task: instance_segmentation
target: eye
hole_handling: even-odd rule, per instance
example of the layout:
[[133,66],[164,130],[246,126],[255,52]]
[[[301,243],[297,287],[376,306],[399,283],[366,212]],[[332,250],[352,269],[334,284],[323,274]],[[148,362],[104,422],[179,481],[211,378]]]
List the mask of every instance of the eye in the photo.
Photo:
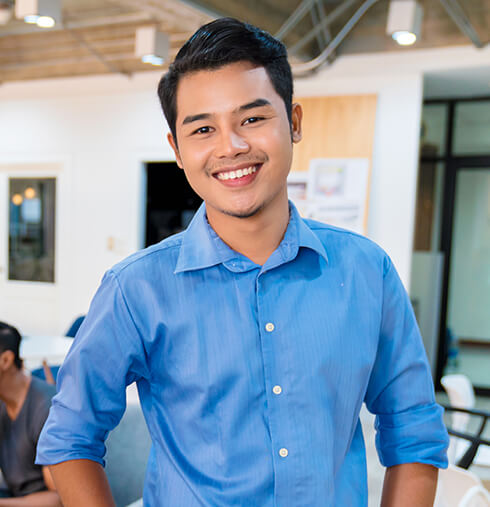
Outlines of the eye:
[[210,132],[211,130],[211,128],[207,126],[204,126],[197,129],[192,133],[195,134],[206,134]]
[[251,118],[247,118],[243,123],[244,124],[251,124],[256,123],[265,119],[262,117],[249,117]]

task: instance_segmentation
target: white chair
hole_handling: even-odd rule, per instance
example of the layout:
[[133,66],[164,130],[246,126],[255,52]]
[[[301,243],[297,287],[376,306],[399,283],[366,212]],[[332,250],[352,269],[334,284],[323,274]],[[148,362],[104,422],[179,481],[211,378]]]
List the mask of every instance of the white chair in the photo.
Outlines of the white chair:
[[[475,406],[475,399],[474,390],[471,382],[468,377],[462,374],[452,374],[442,377],[441,382],[448,395],[451,407],[473,410]],[[448,455],[449,462],[457,464],[472,444],[467,440],[453,436],[450,440]],[[451,415],[451,429],[461,433],[468,433],[468,424],[471,417],[470,413],[454,412]],[[486,468],[490,469],[490,446],[480,445],[471,466]],[[485,470],[484,475],[486,476],[489,470]]]
[[490,495],[476,475],[469,471],[450,464],[448,469],[439,471],[439,478],[434,507],[490,507]]

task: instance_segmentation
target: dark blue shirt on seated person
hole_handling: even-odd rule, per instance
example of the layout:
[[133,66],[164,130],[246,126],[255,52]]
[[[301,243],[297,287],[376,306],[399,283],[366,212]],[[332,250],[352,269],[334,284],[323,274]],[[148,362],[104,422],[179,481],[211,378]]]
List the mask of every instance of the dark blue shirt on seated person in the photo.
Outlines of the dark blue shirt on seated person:
[[433,386],[424,350],[407,294],[388,256],[370,240],[351,232],[301,218],[292,204],[289,226],[279,246],[262,267],[229,248],[208,225],[203,204],[186,231],[135,254],[114,267],[105,276],[59,375],[59,389],[38,446],[38,463],[51,464],[80,457],[103,463],[104,441],[110,429],[117,425],[125,409],[125,386],[136,380],[152,440],[144,493],[145,505],[226,506],[367,506],[366,460],[359,414],[363,401],[377,417],[377,450],[385,467],[414,461],[445,468],[448,437],[442,421],[442,410],[434,401]]

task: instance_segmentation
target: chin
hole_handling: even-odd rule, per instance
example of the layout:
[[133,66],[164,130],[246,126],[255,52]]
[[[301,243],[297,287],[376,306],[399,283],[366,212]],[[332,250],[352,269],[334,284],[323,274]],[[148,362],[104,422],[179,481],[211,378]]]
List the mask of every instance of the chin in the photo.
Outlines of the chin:
[[256,205],[241,209],[221,209],[222,213],[236,218],[245,219],[254,216],[262,210],[263,206],[262,204],[260,205]]

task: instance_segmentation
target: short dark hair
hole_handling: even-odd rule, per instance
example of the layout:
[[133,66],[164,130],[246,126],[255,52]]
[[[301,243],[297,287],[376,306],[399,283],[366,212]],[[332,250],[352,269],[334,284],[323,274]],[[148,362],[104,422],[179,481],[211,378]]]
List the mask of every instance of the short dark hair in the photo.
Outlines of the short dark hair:
[[200,27],[182,47],[165,75],[161,78],[158,88],[158,93],[164,113],[173,136],[176,142],[176,120],[177,114],[176,95],[179,79],[186,74],[202,70],[216,70],[228,64],[244,61],[249,62],[257,66],[264,67],[275,90],[284,102],[289,122],[291,123],[292,109],[293,83],[291,68],[287,58],[287,51],[284,45],[268,33],[256,27],[233,18],[221,18]]
[[8,350],[12,351],[14,354],[14,363],[18,370],[22,368],[22,361],[19,355],[19,351],[21,339],[21,335],[16,328],[10,325],[0,321],[0,354]]

